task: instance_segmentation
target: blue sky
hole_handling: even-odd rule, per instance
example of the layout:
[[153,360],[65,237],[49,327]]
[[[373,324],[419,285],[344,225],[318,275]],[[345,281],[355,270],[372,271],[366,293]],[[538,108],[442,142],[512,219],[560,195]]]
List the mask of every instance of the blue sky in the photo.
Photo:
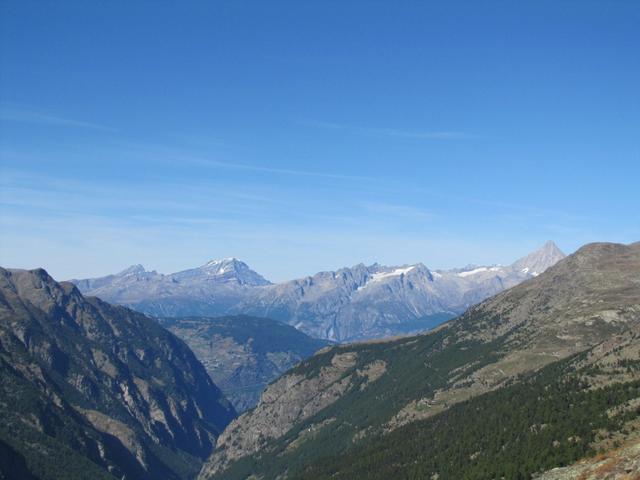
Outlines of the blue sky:
[[422,262],[435,269],[473,263],[508,263],[551,238],[567,253],[590,241],[640,241],[640,3],[635,1],[543,1],[529,2],[233,1],[215,2],[123,1],[1,2],[0,101],[0,265],[11,267],[46,267],[57,279],[107,274],[137,262],[166,273],[201,264],[212,258],[238,256],[272,281],[287,279],[360,262],[394,264]]

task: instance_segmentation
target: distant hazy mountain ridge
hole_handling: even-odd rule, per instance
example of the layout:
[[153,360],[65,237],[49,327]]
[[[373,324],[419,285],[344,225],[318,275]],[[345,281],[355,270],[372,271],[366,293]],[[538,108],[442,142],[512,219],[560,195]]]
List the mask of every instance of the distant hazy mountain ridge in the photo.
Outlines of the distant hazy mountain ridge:
[[109,302],[124,305],[154,316],[186,316],[195,315],[212,316],[223,315],[246,297],[253,288],[268,285],[268,281],[252,270],[244,263],[234,258],[227,258],[222,260],[212,260],[199,267],[166,275],[153,271],[146,271],[142,265],[132,266],[117,274],[95,279],[71,280],[83,293],[98,297]]
[[322,347],[327,346],[330,342],[310,337],[290,326],[274,320],[244,316],[211,317],[159,318],[160,324],[185,341],[201,361],[216,384],[233,404],[239,413],[255,406],[265,386],[300,361],[309,357]]
[[235,259],[212,261],[200,267],[168,275],[145,271],[141,266],[133,266],[118,274],[96,279],[72,280],[81,291],[107,301],[122,304],[155,316],[215,316],[231,314],[244,314],[277,319],[291,325],[312,336],[339,341],[376,338],[425,330],[459,314],[480,301],[541,273],[565,256],[553,242],[548,242],[540,249],[508,266],[472,266],[462,269],[432,271],[422,264],[389,267],[376,264],[366,266],[362,264],[332,272],[321,272],[313,276],[273,285],[240,261]]

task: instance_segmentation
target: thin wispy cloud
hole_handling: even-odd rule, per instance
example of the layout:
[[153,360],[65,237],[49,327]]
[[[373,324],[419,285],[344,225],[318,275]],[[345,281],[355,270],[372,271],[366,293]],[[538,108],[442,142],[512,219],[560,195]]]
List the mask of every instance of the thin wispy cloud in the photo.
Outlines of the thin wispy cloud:
[[393,129],[369,129],[364,131],[373,134],[385,135],[387,136],[431,140],[464,140],[481,138],[480,136],[458,131],[429,131],[425,132],[415,131],[408,131]]
[[483,138],[479,135],[459,131],[452,130],[432,131],[418,131],[389,128],[376,128],[352,126],[348,125],[331,122],[312,120],[306,120],[298,122],[302,125],[329,130],[340,130],[355,135],[367,136],[390,137],[429,140],[466,140]]
[[317,120],[310,120],[300,120],[296,123],[306,126],[318,128],[340,130],[348,130],[352,128],[346,125],[337,123]]
[[115,129],[110,127],[90,122],[50,114],[45,112],[23,109],[6,108],[2,107],[0,110],[0,121],[59,127],[65,127],[86,129],[104,131],[115,131]]
[[361,204],[362,208],[368,212],[388,217],[396,217],[404,219],[420,220],[423,221],[430,220],[435,216],[430,212],[413,206],[374,202],[366,202]]
[[106,216],[120,216],[128,218],[139,212],[159,212],[169,217],[173,215],[188,216],[196,214],[203,218],[234,215],[263,215],[265,207],[275,202],[267,196],[251,193],[245,193],[233,186],[225,186],[219,182],[187,183],[166,181],[158,182],[148,182],[143,188],[135,182],[128,183],[116,182],[111,184],[24,172],[0,169],[0,215],[13,208],[24,208],[56,214],[67,212],[99,213]]
[[498,211],[497,209],[514,212],[517,212],[517,218],[530,220],[542,217],[553,217],[562,218],[566,221],[586,221],[589,219],[594,220],[593,216],[587,217],[583,215],[557,209],[545,208],[515,202],[501,201],[465,195],[437,192],[433,190],[427,190],[420,188],[415,191],[421,194],[450,202],[459,202],[472,205],[492,207],[492,211]]
[[262,173],[272,175],[291,176],[360,182],[376,182],[380,179],[370,176],[344,174],[332,171],[311,170],[294,168],[282,168],[275,166],[233,161],[226,159],[220,160],[190,148],[181,148],[164,144],[142,143],[129,143],[121,146],[119,150],[111,152],[112,157],[124,158],[141,162],[183,167],[187,166],[245,172]]
[[263,187],[254,192],[255,185],[248,187],[247,183],[212,181],[204,177],[201,181],[149,181],[144,183],[116,181],[98,184],[93,180],[83,180],[12,170],[0,169],[0,224],[12,215],[46,215],[51,218],[68,214],[118,219],[124,222],[134,222],[170,225],[206,225],[232,219],[247,222],[253,225],[272,222],[294,223],[299,222],[306,224],[321,222],[330,222],[346,224],[353,223],[354,217],[344,218],[334,212],[330,214],[316,209],[299,209],[299,193],[280,188]]
[[352,175],[346,175],[333,173],[292,169],[287,169],[272,167],[267,167],[242,163],[237,163],[222,161],[199,158],[190,158],[186,160],[193,164],[197,164],[204,166],[235,170],[249,171],[254,172],[283,175],[311,177],[324,178],[338,180],[372,181],[377,180],[372,177]]

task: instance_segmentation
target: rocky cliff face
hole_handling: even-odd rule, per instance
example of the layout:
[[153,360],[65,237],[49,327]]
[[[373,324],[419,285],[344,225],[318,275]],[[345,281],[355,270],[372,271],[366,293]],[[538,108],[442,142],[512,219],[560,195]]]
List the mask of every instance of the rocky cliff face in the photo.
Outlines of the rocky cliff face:
[[0,369],[3,373],[0,388],[0,440],[5,450],[16,452],[21,467],[38,478],[101,478],[172,479],[189,478],[210,452],[219,434],[235,415],[234,409],[210,379],[204,368],[184,343],[148,317],[123,307],[112,306],[95,298],[85,298],[71,283],[57,283],[43,270],[22,271],[0,269]]
[[358,265],[333,272],[321,272],[313,276],[273,285],[248,268],[244,263],[234,260],[233,266],[222,266],[224,261],[210,262],[202,267],[169,275],[147,272],[138,265],[116,275],[90,280],[74,280],[81,290],[109,301],[126,305],[155,316],[172,316],[245,314],[276,319],[289,324],[312,336],[340,342],[383,337],[424,331],[460,314],[470,306],[528,279],[533,278],[565,256],[551,241],[540,249],[508,266],[470,267],[445,271],[432,271],[422,264],[388,267],[376,264],[368,266]]
[[[351,478],[355,471],[346,467],[356,459],[368,458],[361,468],[368,468],[378,460],[385,465],[394,465],[397,457],[403,458],[399,472],[406,472],[406,466],[421,463],[432,454],[423,453],[414,458],[403,456],[414,447],[394,447],[432,427],[439,433],[440,419],[455,406],[495,393],[497,402],[511,397],[496,393],[511,388],[525,400],[531,396],[509,387],[532,372],[557,364],[577,353],[590,351],[585,361],[565,364],[558,368],[562,374],[549,373],[520,389],[545,392],[574,385],[603,385],[593,369],[604,369],[602,377],[619,383],[635,381],[640,359],[637,343],[640,327],[640,243],[631,245],[603,244],[588,245],[543,273],[470,309],[462,316],[425,335],[394,340],[333,347],[300,364],[267,389],[256,409],[236,419],[219,438],[216,450],[203,469],[201,478],[242,478],[259,472],[261,478]],[[605,369],[628,365],[618,378]],[[568,458],[582,450],[569,443],[565,452]],[[421,465],[421,472],[438,473],[436,466]],[[586,406],[592,397],[569,389],[567,395],[583,395]],[[635,395],[634,385],[624,395]],[[422,422],[423,427],[411,429],[416,422]],[[479,455],[470,450],[468,459]],[[549,398],[550,405],[561,400]],[[366,371],[378,372],[370,378]],[[564,374],[568,380],[557,383]],[[556,424],[556,431],[566,431]],[[553,458],[550,453],[539,458]],[[294,412],[310,412],[303,416]],[[479,402],[478,411],[485,407]],[[500,455],[499,449],[490,454]]]
[[161,318],[157,320],[166,328],[185,341],[203,364],[215,383],[232,403],[239,413],[255,406],[264,388],[272,381],[299,362],[309,357],[330,342],[310,337],[290,326],[270,319],[245,316],[228,316],[226,317],[213,317]]

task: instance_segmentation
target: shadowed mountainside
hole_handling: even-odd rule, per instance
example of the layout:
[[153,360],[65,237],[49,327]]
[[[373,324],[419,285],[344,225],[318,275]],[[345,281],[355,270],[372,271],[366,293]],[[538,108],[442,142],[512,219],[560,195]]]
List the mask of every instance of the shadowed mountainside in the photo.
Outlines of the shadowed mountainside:
[[234,409],[211,380],[203,367],[184,343],[148,317],[123,307],[112,306],[96,298],[83,297],[72,283],[57,283],[42,269],[28,271],[0,269],[0,369],[2,376],[0,387],[0,433],[2,468],[21,469],[40,479],[85,478],[187,479],[194,476],[203,460],[210,453],[218,435],[235,415]]

